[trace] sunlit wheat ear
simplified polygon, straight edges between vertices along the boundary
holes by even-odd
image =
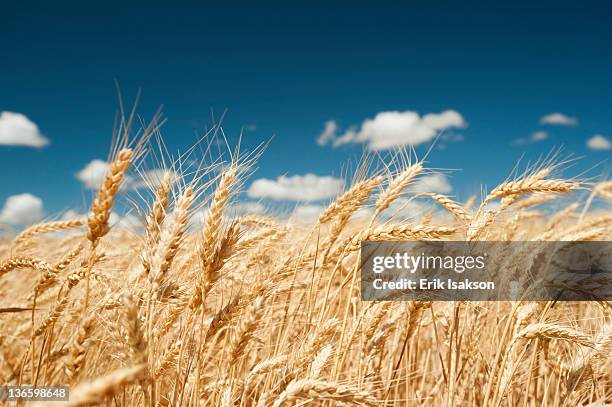
[[[35,330],[32,337],[37,337],[41,335],[52,325],[56,323],[61,316],[65,310],[69,302],[69,298],[66,294],[61,300],[57,301],[53,308],[49,312],[42,322]]]
[[[166,274],[170,268],[184,239],[185,233],[188,223],[191,209],[195,198],[195,194],[194,190],[191,186],[187,186],[176,201],[172,214],[165,221],[159,237],[159,242],[153,256],[151,264],[151,269],[153,282],[156,287],[160,286]]]
[[[425,194],[433,200],[437,202],[457,219],[463,221],[470,221],[471,217],[465,210],[461,205],[454,201],[444,195],[438,194]]]
[[[159,355],[157,363],[155,363],[155,367],[152,371],[151,377],[154,379],[158,379],[164,375],[173,365],[175,365],[180,355],[181,349],[183,345],[183,340],[175,340],[165,349],[163,353]]]
[[[92,212],[88,220],[88,226],[89,230],[87,236],[90,241],[94,244],[102,237],[108,233],[109,229],[108,223],[116,195],[127,172],[131,164],[134,154],[133,150],[127,148],[119,151],[104,179],[92,206]]]
[[[381,227],[371,230],[364,234],[361,233],[352,238],[346,247],[347,252],[355,251],[360,249],[362,241],[387,241],[410,240],[433,240],[452,235],[456,232],[456,228],[448,227],[438,227],[423,225],[399,225],[395,226]]]
[[[155,250],[158,245],[163,223],[166,216],[169,203],[169,195],[171,187],[171,177],[170,172],[165,172],[160,184],[155,191],[155,198],[151,209],[146,218],[145,229],[145,241],[143,251],[141,255],[143,269],[146,274],[150,272]]]
[[[466,233],[466,237],[468,241],[478,240],[483,234],[491,224],[493,224],[496,215],[496,211],[488,210],[478,211],[476,215],[472,219],[471,223],[469,225]]]
[[[367,312],[366,317],[366,327],[364,331],[365,339],[366,342],[373,337],[379,326],[383,320],[387,317],[389,309],[390,309],[393,303],[386,301],[374,304]]]
[[[232,165],[229,169],[224,172],[216,189],[211,203],[203,232],[202,231],[200,254],[204,274],[202,277],[201,290],[206,285],[211,285],[214,281],[214,275],[210,274],[214,269],[215,255],[216,242],[219,240],[221,232],[221,225],[222,219],[232,193],[234,185],[237,181],[238,173],[238,166]]]
[[[239,218],[237,222],[241,225],[248,227],[259,227],[274,228],[279,226],[274,220],[268,217],[263,216],[259,215],[244,215]]]
[[[49,406],[81,406],[98,404],[120,392],[124,388],[135,383],[142,378],[145,369],[145,365],[137,365],[114,371],[93,381],[80,384],[75,388],[70,391],[70,401],[53,403],[43,402],[39,404],[40,407]]]
[[[375,212],[370,223],[370,227],[381,213],[391,205],[402,193],[414,178],[423,172],[424,168],[422,162],[418,162],[412,165],[390,180],[385,190],[380,193],[376,201]]]
[[[245,311],[245,316],[240,322],[232,336],[229,351],[229,364],[231,367],[244,352],[247,345],[254,337],[256,329],[263,314],[264,310],[263,306],[264,302],[264,297],[258,297]]]
[[[283,234],[286,232],[284,229],[266,228],[264,230],[257,234],[245,238],[240,240],[240,242],[235,245],[235,252],[241,252],[248,251],[254,248],[259,244],[279,234]],[[240,224],[237,221],[236,225]]]
[[[516,210],[521,210],[545,203],[549,202],[557,197],[557,195],[553,193],[535,193],[535,194],[519,201],[514,204],[513,208]]]
[[[23,243],[29,239],[37,235],[53,232],[62,231],[68,230],[80,227],[84,225],[84,221],[80,219],[71,220],[48,222],[34,225],[26,229],[17,236],[14,241],[14,245],[19,245]]]
[[[206,274],[208,282],[214,283],[218,278],[218,274],[225,264],[230,258],[235,250],[238,249],[237,245],[243,233],[241,231],[237,223],[235,222],[229,226],[216,245],[211,262],[207,264]],[[248,242],[247,245],[252,243],[254,242]]]
[[[66,373],[72,383],[76,383],[79,379],[80,374],[86,361],[87,343],[90,338],[95,322],[93,315],[86,318],[81,325],[74,340],[70,351],[71,357],[71,361],[66,367]]]
[[[38,282],[34,289],[34,293],[27,300],[31,300],[36,296],[40,295],[57,283],[59,274],[71,265],[76,258],[80,255],[83,249],[83,246],[80,242],[76,247],[66,254],[62,259],[52,266],[50,271],[44,271],[42,272]]]
[[[123,301],[125,309],[125,324],[128,335],[127,336],[129,345],[131,349],[133,357],[133,362],[138,365],[147,363],[148,357],[148,347],[146,339],[145,339],[138,311],[138,306],[132,295],[128,292],[126,292],[123,297]]]
[[[328,362],[331,356],[333,351],[333,347],[331,344],[327,344],[315,355],[313,359],[308,373],[308,377],[314,379],[318,378]]]
[[[330,222],[335,217],[345,216],[354,212],[360,208],[369,196],[373,189],[380,185],[384,177],[378,176],[354,183],[347,191],[342,194],[323,211],[319,218],[319,222],[322,224]]]
[[[280,368],[287,364],[288,359],[288,355],[282,355],[269,359],[263,361],[254,366],[249,372],[245,380],[246,384],[250,383],[256,377],[270,372]]]
[[[332,318],[316,329],[312,333],[307,342],[303,345],[298,354],[291,358],[293,369],[287,374],[283,380],[283,384],[287,384],[293,380],[301,374],[306,374],[305,369],[312,364],[313,358],[320,353],[324,346],[332,341],[339,333],[341,324],[339,320],[335,318]]]
[[[501,184],[489,193],[485,200],[485,203],[495,199],[519,196],[524,194],[533,192],[548,193],[562,193],[571,191],[577,189],[581,185],[577,182],[564,180],[533,180],[528,178],[528,179],[513,181]]]
[[[535,323],[527,326],[518,332],[513,340],[515,341],[519,339],[558,339],[567,341],[589,347],[594,347],[594,343],[591,336],[571,328],[551,323]]]
[[[364,205],[373,189],[382,183],[383,178],[379,176],[358,183],[343,195],[334,203],[329,207],[326,214],[319,219],[321,224],[323,219],[324,221],[333,220],[327,236],[321,244],[321,248],[314,248],[323,251],[323,258],[322,263],[325,263],[334,244],[349,222],[352,215]]]
[[[560,223],[570,218],[575,211],[579,207],[579,203],[574,203],[567,206],[567,207],[553,215],[547,223],[546,230],[552,230],[556,228]]]
[[[612,323],[604,325],[595,342],[595,346],[586,353],[579,353],[573,362],[567,377],[567,387],[569,393],[574,392],[578,393],[582,392],[593,379],[593,372],[599,366],[606,366],[606,360],[612,350]]]
[[[43,260],[29,257],[15,257],[7,260],[0,264],[0,277],[9,272],[17,269],[30,268],[38,271],[45,272],[52,272],[53,270],[51,266]]]
[[[73,262],[81,253],[83,249],[83,244],[79,243],[59,261],[53,265],[53,270],[55,273],[59,273],[69,267]]]
[[[373,392],[375,389],[375,384],[382,381],[381,375],[380,362],[376,360],[378,358],[382,360],[382,354],[384,344],[392,330],[396,328],[398,319],[402,316],[401,310],[397,310],[389,320],[377,327],[377,328],[371,335],[367,337],[365,345],[365,358],[366,372],[365,376],[368,390]]]
[[[197,286],[188,302],[191,309],[193,309],[200,306],[208,293],[217,281],[219,277],[219,273],[225,264],[235,252],[238,248],[237,245],[243,233],[240,229],[238,222],[233,222],[227,229],[213,249],[211,258],[205,265],[205,272],[203,281]]]
[[[290,405],[301,399],[308,399],[322,401],[331,401],[335,403],[349,405],[379,406],[380,402],[368,392],[363,391],[336,383],[309,379],[291,382],[287,387],[273,403],[273,407],[280,407]]]
[[[221,393],[221,396],[220,407],[232,407],[234,404],[232,398],[232,386],[227,384]]]

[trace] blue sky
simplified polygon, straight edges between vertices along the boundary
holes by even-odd
[[[83,197],[91,194],[74,175],[92,160],[106,158],[117,104],[114,82],[117,78],[128,101],[140,87],[144,91],[139,113],[149,118],[161,103],[168,121],[161,130],[171,151],[184,150],[212,123],[211,112],[218,116],[227,109],[223,127],[234,141],[245,125],[244,142],[247,148],[274,137],[247,186],[256,179],[308,174],[338,176],[343,163],[362,152],[358,143],[322,147],[315,142],[328,120],[335,120],[338,138],[353,126],[358,134],[364,121],[382,112],[416,112],[421,116],[451,110],[459,114],[464,123],[443,133],[463,136],[461,141],[440,142],[428,159],[433,167],[462,169],[451,174],[452,195],[461,200],[480,189],[480,184],[492,185],[506,177],[522,153],[529,160],[564,144],[566,152],[585,157],[569,171],[569,176],[603,162],[590,176],[606,172],[611,152],[604,140],[612,140],[612,6],[608,1],[472,2],[438,2],[419,2],[375,8],[346,3],[328,7],[311,2],[309,8],[270,3],[257,8],[233,4],[232,8],[204,5],[148,3],[148,9],[109,2],[103,5],[34,2],[5,4],[0,15],[0,34],[3,58],[0,64],[0,111],[24,114],[51,143],[43,147],[22,147],[0,142],[0,206],[11,196],[27,192],[43,199],[45,215],[81,205]],[[540,125],[541,117],[556,112],[577,120],[575,125]],[[544,141],[519,143],[539,131],[547,132]],[[601,134],[597,150],[587,148],[587,140]],[[415,146],[421,154],[429,147],[427,142]]]

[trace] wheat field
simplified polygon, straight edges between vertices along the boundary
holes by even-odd
[[[146,127],[140,135],[130,135],[130,126],[122,121],[110,155],[111,166],[84,219],[52,220],[27,228],[15,236],[5,235],[0,241],[0,384],[70,385],[70,401],[58,405],[157,406],[273,406],[306,405],[423,406],[567,406],[612,404],[611,358],[612,344],[612,309],[609,302],[367,302],[360,299],[358,266],[360,242],[367,240],[612,240],[612,214],[604,202],[612,198],[612,183],[562,178],[558,157],[542,160],[480,196],[461,203],[441,194],[410,194],[410,186],[431,167],[408,151],[398,151],[385,163],[381,157],[362,158],[342,193],[311,223],[281,216],[232,212],[232,207],[261,150],[246,154],[235,149],[226,157],[213,157],[210,148],[191,148],[189,156],[161,159],[156,130]],[[121,186],[128,174],[138,174],[152,154],[164,170],[147,191],[129,199]],[[137,206],[143,227],[134,231],[115,224],[109,219],[118,201],[127,201]],[[396,209],[407,198],[431,203],[432,211],[410,215]],[[200,222],[194,222],[195,213],[206,213]],[[197,164],[187,165],[198,154]]]

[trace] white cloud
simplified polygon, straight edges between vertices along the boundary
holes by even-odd
[[[113,227],[132,230],[137,230],[142,228],[143,224],[141,220],[137,217],[131,214],[127,214],[122,216],[114,212],[112,212],[109,218],[109,224]]]
[[[8,111],[4,111],[0,113],[0,145],[11,145],[35,147],[42,147],[48,145],[49,141],[40,131],[37,125],[31,121],[28,117],[22,114]]]
[[[521,138],[517,139],[512,143],[515,145],[524,145],[531,144],[546,140],[548,137],[548,133],[544,131],[535,131],[537,132],[533,132],[529,138]]]
[[[323,132],[317,137],[317,142],[320,146],[324,146],[333,141],[337,137],[336,133],[338,129],[337,123],[333,120],[329,120],[325,122]]]
[[[394,201],[383,216],[387,218],[416,218],[428,212],[432,211],[433,207],[430,203],[402,197],[400,197]]]
[[[104,161],[98,159],[94,159],[87,164],[83,169],[76,174],[77,179],[79,179],[87,188],[94,189],[98,189],[102,184],[106,173],[110,166],[110,164]]]
[[[574,126],[578,124],[577,118],[568,116],[561,113],[556,112],[554,113],[548,114],[540,118],[540,124],[558,125],[565,126]]]
[[[105,176],[110,167],[108,162],[99,159],[95,159],[88,163],[85,167],[76,174],[76,178],[82,182],[86,188],[93,189],[97,189],[102,185]],[[157,188],[160,184],[167,170],[159,169],[151,169],[153,170],[142,171],[136,176],[126,176],[123,184],[123,188],[133,190],[146,188],[151,189]],[[170,171],[171,179],[174,182],[179,179],[179,175],[173,171]]]
[[[435,174],[427,175],[418,178],[410,189],[412,191],[416,193],[434,193],[447,194],[452,191],[452,187],[447,178],[444,174],[439,174]]]
[[[260,215],[264,214],[266,210],[263,204],[259,202],[238,202],[230,206],[230,211],[238,215],[245,215],[249,214],[256,215]]]
[[[11,196],[6,199],[4,206],[0,212],[0,222],[16,225],[28,225],[41,220],[44,216],[43,203],[42,199],[31,194],[27,193],[20,194]]]
[[[366,119],[359,128],[350,128],[341,136],[336,136],[337,127],[335,122],[327,121],[324,132],[319,137],[317,141],[320,145],[332,144],[333,147],[351,143],[366,143],[370,150],[380,150],[392,148],[396,146],[415,145],[430,141],[443,129],[454,128],[462,128],[467,126],[465,119],[456,111],[450,109],[440,113],[432,113],[421,116],[413,111],[392,111],[380,112],[373,118]]]
[[[534,142],[537,142],[545,140],[548,138],[548,133],[544,131],[537,131],[531,134],[530,140]]]
[[[335,197],[341,189],[343,184],[343,180],[329,176],[318,176],[310,173],[305,175],[285,176],[281,176],[274,180],[263,178],[254,181],[248,190],[247,195],[252,198],[268,198],[276,200],[309,201],[315,201]]]
[[[594,150],[612,150],[612,141],[609,139],[603,136],[598,134],[590,138],[587,142],[587,147]]]
[[[300,221],[311,221],[318,218],[322,211],[323,211],[324,207],[320,205],[302,205],[296,207],[293,212],[291,218]]]

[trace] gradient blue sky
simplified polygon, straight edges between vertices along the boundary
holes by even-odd
[[[588,150],[585,141],[597,133],[612,139],[612,3],[608,1],[404,2],[404,6],[364,7],[353,2],[324,7],[323,3],[309,2],[309,8],[269,3],[262,7],[198,5],[147,2],[147,8],[116,3],[5,2],[0,13],[0,111],[20,112],[38,125],[51,144],[43,149],[0,145],[0,206],[8,196],[28,192],[43,198],[47,214],[81,205],[84,188],[74,175],[89,161],[107,156],[117,102],[113,79],[119,80],[127,100],[141,87],[144,95],[138,112],[149,118],[161,103],[168,121],[162,130],[171,151],[187,148],[211,123],[211,109],[218,114],[227,109],[224,128],[234,140],[243,126],[254,126],[244,136],[247,148],[274,137],[253,178],[301,174],[338,175],[343,162],[360,153],[360,146],[322,147],[314,142],[327,120],[334,119],[343,130],[383,111],[410,110],[423,114],[452,109],[460,113],[469,125],[458,132],[465,138],[432,153],[429,160],[434,167],[463,170],[452,174],[453,194],[461,199],[506,177],[521,154],[531,159],[562,144],[567,152],[586,157],[569,174],[609,159],[612,150]],[[540,126],[539,118],[554,111],[578,118],[578,126]],[[541,130],[548,131],[549,139],[534,144],[513,146],[513,141]],[[588,175],[606,172],[607,163]],[[416,151],[424,152],[428,145],[420,145]]]

